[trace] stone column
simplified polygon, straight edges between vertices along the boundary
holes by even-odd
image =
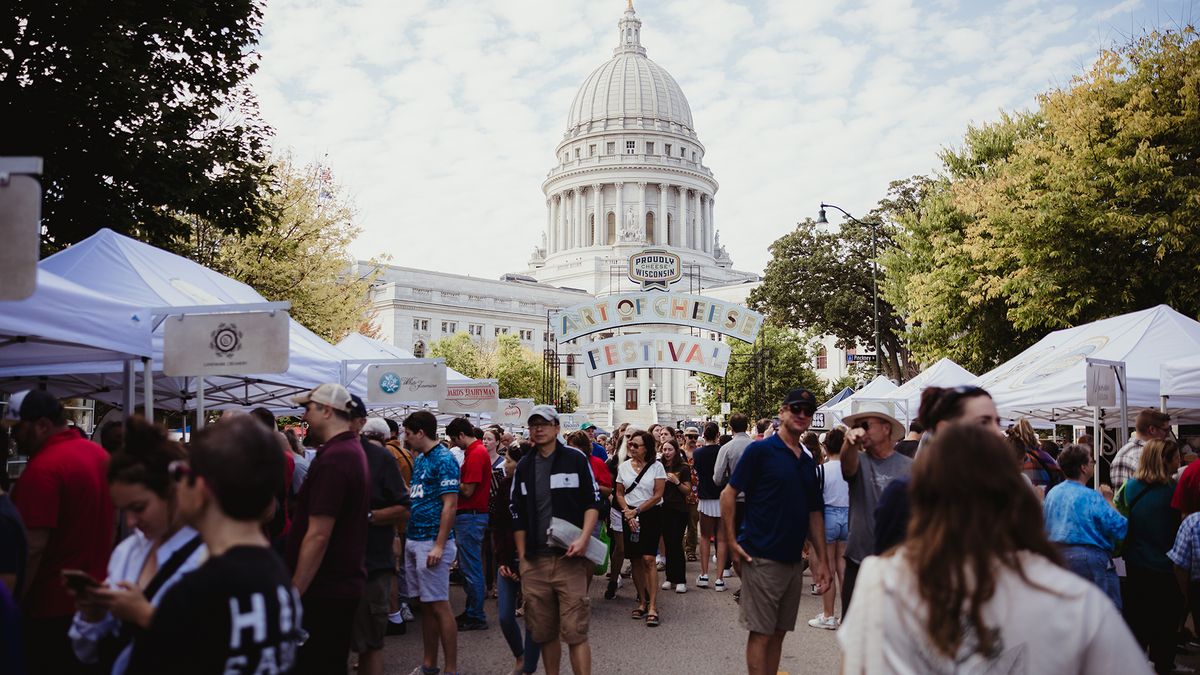
[[[673,370],[664,368],[659,371],[660,375],[658,383],[659,386],[657,396],[660,409],[664,406],[673,404],[674,398],[672,393],[673,381]]]
[[[590,378],[590,387],[592,394],[592,398],[593,404],[599,404],[607,401],[604,397],[604,392],[602,385],[603,376],[597,375]]]
[[[692,236],[689,225],[688,214],[690,205],[688,203],[689,198],[686,186],[679,186],[679,213],[680,225],[679,229],[680,233],[680,239],[679,244],[681,248],[691,247],[693,244],[689,240]]]
[[[697,190],[693,196],[694,202],[689,204],[692,210],[694,223],[693,228],[693,248],[696,250],[703,250],[704,246],[702,238],[702,222],[701,201],[700,192]]]
[[[559,249],[560,230],[558,222],[558,202],[557,195],[551,195],[548,202],[550,213],[551,230],[550,243],[550,250],[556,253]]]
[[[615,217],[616,239],[619,243],[621,229],[623,225],[624,212],[623,191],[623,182],[615,182],[616,195],[615,204]],[[624,393],[619,393],[620,397]]]
[[[638,375],[638,387],[639,407],[648,407],[649,399],[649,383],[650,385],[649,369],[643,368],[637,371]]]
[[[619,416],[625,408],[625,397],[626,381],[625,370],[618,370],[614,375],[615,392],[614,397],[614,404]]]
[[[647,208],[647,200],[646,198],[647,182],[639,182],[640,203],[637,217],[639,230],[643,235],[645,232],[645,228]],[[656,235],[653,240],[655,244],[659,243]]]
[[[708,200],[707,195],[701,193],[700,198],[700,221],[702,250],[707,253],[710,252],[711,245],[710,240],[711,240],[708,223]]]
[[[597,245],[602,245],[603,243],[600,233],[603,231],[602,216],[603,207],[602,188],[601,184],[592,184],[594,203],[594,225],[592,229],[592,241]]]

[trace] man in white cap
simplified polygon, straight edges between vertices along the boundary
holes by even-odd
[[[591,673],[591,654],[587,636],[590,616],[587,582],[592,563],[584,556],[599,516],[600,496],[588,458],[581,452],[558,441],[560,426],[559,413],[550,405],[538,405],[532,409],[527,424],[535,451],[525,456],[514,471],[511,496],[514,535],[525,602],[525,621],[534,641],[541,645],[543,664],[547,674],[557,675],[561,658],[560,639],[568,644],[572,669],[576,675]],[[564,550],[545,535],[553,517],[565,520],[580,528],[580,535]]]
[[[303,419],[308,425],[308,433],[320,444],[296,500],[295,512],[286,547],[286,561],[293,574],[293,584],[303,597],[303,627],[310,635],[298,653],[296,673],[345,673],[354,619],[367,582],[365,560],[370,512],[367,461],[358,436],[351,428],[352,399],[347,390],[339,384],[326,383],[292,399],[295,404],[304,407]]]
[[[876,510],[880,496],[889,483],[898,478],[909,476],[913,459],[894,451],[894,444],[904,436],[904,426],[890,414],[890,407],[882,402],[863,401],[859,404],[853,414],[844,418],[843,423],[849,427],[840,457],[843,477],[849,485],[850,496],[849,531],[846,553],[846,566],[842,596],[842,611],[843,621],[851,599],[858,570],[863,559],[874,552]]]

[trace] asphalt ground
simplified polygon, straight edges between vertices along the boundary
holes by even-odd
[[[638,673],[714,675],[745,672],[744,650],[747,633],[738,622],[738,608],[732,593],[741,585],[736,576],[727,580],[729,590],[720,593],[695,587],[694,582],[699,573],[699,563],[687,563],[689,590],[684,595],[662,590],[657,601],[662,625],[652,629],[630,618],[630,612],[635,606],[632,580],[626,579],[615,600],[603,599],[606,580],[601,576],[593,580],[590,595],[592,609],[589,636],[592,649],[594,673]],[[811,628],[806,622],[821,610],[820,597],[804,594],[796,629],[786,637],[779,671],[789,673],[839,673],[840,656],[834,631]],[[509,675],[515,662],[496,621],[496,600],[488,599],[486,605],[489,629],[458,634],[459,672],[469,674]],[[404,635],[385,638],[385,673],[406,675],[421,662],[420,613]],[[466,604],[462,586],[451,586],[451,603],[456,616]],[[567,650],[564,645],[562,673],[570,673]]]

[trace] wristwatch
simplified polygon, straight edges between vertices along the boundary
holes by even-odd
[[[369,510],[367,516],[368,523],[373,523],[374,519],[374,515],[373,510]]]

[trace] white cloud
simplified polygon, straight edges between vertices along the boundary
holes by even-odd
[[[860,0],[797,2],[793,0],[676,0],[636,3],[649,56],[674,75],[689,99],[708,163],[722,186],[716,198],[716,221],[738,269],[762,271],[774,239],[828,200],[862,215],[883,195],[889,181],[936,169],[938,150],[959,141],[968,124],[994,120],[999,111],[1033,107],[1037,92],[1065,83],[1091,61],[1112,29],[1106,22],[1138,16],[1140,2],[1103,3],[1014,0],[1001,6],[962,1]],[[547,221],[541,185],[552,165],[572,98],[587,74],[610,57],[624,3],[566,0],[552,3],[390,0],[275,0],[267,5],[260,71],[254,82],[265,118],[277,129],[276,144],[308,162],[323,157],[356,200],[364,233],[353,247],[357,256],[390,254],[398,264],[492,277],[523,268]]]

